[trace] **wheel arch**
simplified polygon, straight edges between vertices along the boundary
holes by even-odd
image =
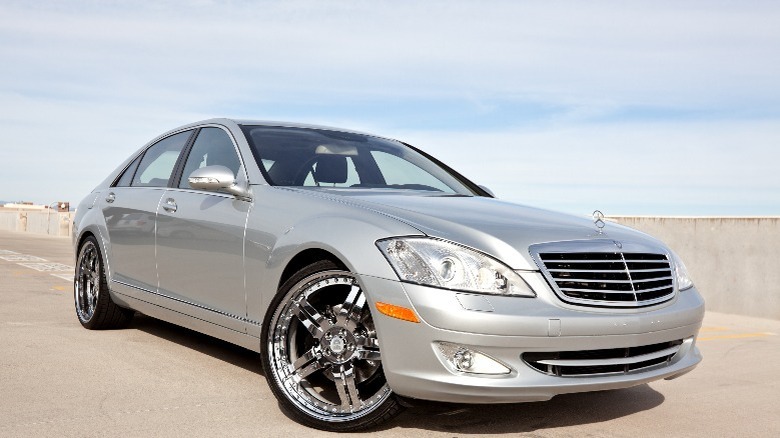
[[[106,241],[104,238],[99,226],[94,224],[81,229],[80,229],[78,234],[74,239],[74,264],[77,260],[79,251],[88,237],[93,237],[97,242],[100,255],[105,268],[108,283],[110,284],[113,272],[109,259],[109,255]]]
[[[320,260],[328,260],[333,262],[342,269],[349,271],[348,266],[335,254],[325,249],[313,247],[305,249],[299,252],[289,260],[283,270],[276,287],[277,290],[291,277],[297,272],[309,265]]]
[[[84,230],[79,236],[76,244],[75,247],[76,252],[79,253],[78,252],[88,237],[93,237],[97,240],[99,241],[98,237],[97,237],[93,231],[89,230]]]

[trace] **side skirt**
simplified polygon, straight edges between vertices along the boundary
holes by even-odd
[[[260,352],[260,339],[256,337],[198,318],[152,303],[112,290],[111,295],[115,302],[121,306],[130,308],[152,317],[202,333],[237,345],[255,352]],[[165,297],[157,296],[155,298],[163,303],[167,300]]]

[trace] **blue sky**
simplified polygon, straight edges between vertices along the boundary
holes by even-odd
[[[673,1],[633,2],[286,1],[35,2],[4,0],[0,5],[0,200],[48,203],[62,199],[76,203],[128,155],[162,131],[193,121],[218,116],[296,121],[345,127],[399,138],[423,148],[507,200],[584,215],[597,208],[608,214],[677,215],[780,215],[780,2]]]

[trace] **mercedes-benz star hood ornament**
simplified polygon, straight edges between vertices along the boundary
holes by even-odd
[[[603,234],[603,229],[605,225],[604,218],[604,214],[599,210],[595,210],[592,214],[593,219],[594,223],[598,230],[598,234]]]

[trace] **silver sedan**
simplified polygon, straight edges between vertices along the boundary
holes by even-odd
[[[423,151],[396,140],[339,129],[294,124],[216,119],[183,126],[157,137],[126,160],[80,203],[74,222],[74,247],[77,259],[74,293],[77,318],[88,330],[127,326],[136,311],[184,326],[260,352],[266,379],[285,412],[304,425],[327,430],[346,431],[370,428],[393,417],[412,399],[467,403],[498,403],[546,400],[558,394],[628,387],[659,379],[671,379],[692,370],[702,358],[695,344],[705,306],[680,259],[659,240],[622,226],[504,202]]]

